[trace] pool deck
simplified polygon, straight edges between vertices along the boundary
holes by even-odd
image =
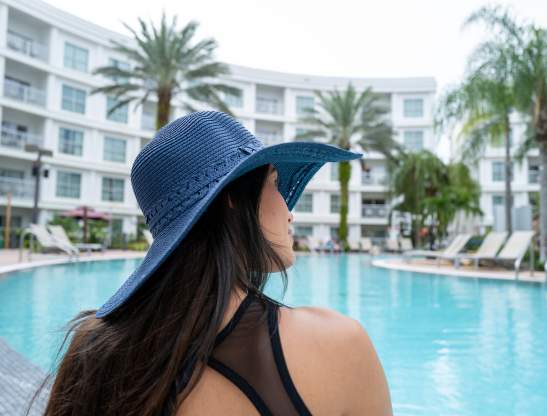
[[[109,250],[102,252],[82,253],[77,260],[71,260],[67,255],[59,254],[32,254],[30,262],[27,258],[27,251],[24,252],[23,261],[19,262],[19,250],[16,249],[0,250],[0,275],[6,273],[19,270],[42,266],[66,263],[66,262],[83,261],[113,260],[117,259],[134,258],[143,258],[146,252],[117,250]]]
[[[462,265],[458,268],[454,267],[451,263],[443,262],[438,266],[435,261],[422,258],[415,258],[407,262],[402,257],[392,257],[388,258],[379,258],[372,261],[373,266],[389,269],[414,272],[449,276],[475,278],[510,280],[515,281],[515,271],[506,269],[500,267],[496,268],[481,267],[477,269],[470,265]],[[546,273],[540,271],[536,271],[532,274],[529,270],[521,270],[518,277],[518,281],[542,283],[546,283]]]
[[[20,416],[24,415],[32,397],[45,378],[45,373],[39,368],[13,349],[0,338],[0,416]],[[29,414],[31,416],[35,416],[42,415],[46,407],[52,380],[49,379],[48,384],[34,402]]]

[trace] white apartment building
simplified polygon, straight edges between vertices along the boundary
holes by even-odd
[[[25,144],[35,144],[52,151],[53,155],[42,159],[50,175],[41,178],[39,222],[44,223],[63,211],[84,205],[112,214],[112,232],[134,236],[142,216],[132,191],[129,176],[132,162],[140,150],[154,135],[155,105],[153,98],[142,107],[122,108],[109,117],[105,115],[111,100],[105,95],[89,95],[91,88],[105,84],[106,79],[90,74],[94,68],[115,62],[119,65],[129,65],[125,57],[116,55],[111,48],[110,38],[130,44],[132,39],[98,26],[37,0],[0,0],[0,109],[1,128],[0,145],[0,228],[5,220],[6,194],[12,193],[12,226],[24,227],[31,221],[35,179],[32,175],[32,163],[37,154],[25,151]],[[302,109],[314,105],[314,90],[329,90],[346,87],[350,81],[359,90],[369,87],[383,95],[391,110],[391,121],[400,141],[410,148],[435,150],[438,141],[433,134],[432,110],[436,86],[434,78],[393,78],[379,79],[326,77],[283,73],[231,65],[231,75],[224,78],[224,82],[240,89],[241,94],[226,98],[238,119],[268,145],[294,139],[295,134],[307,127],[300,122]],[[385,162],[380,154],[364,153],[368,170],[362,173],[359,161],[352,161],[348,218],[350,239],[355,240],[362,236],[384,237],[388,223],[388,202]],[[336,164],[328,163],[321,169],[307,187],[295,209],[295,234],[327,239],[337,231],[339,200]],[[174,100],[172,119],[184,115],[179,97]]]
[[[505,149],[504,142],[500,138],[499,142],[491,143],[485,147],[484,153],[480,155],[478,162],[473,171],[474,176],[481,186],[481,194],[480,205],[484,214],[483,218],[477,218],[476,225],[483,229],[488,226],[505,228]],[[512,177],[511,185],[513,198],[513,209],[534,204],[530,194],[540,191],[539,180],[539,170],[540,166],[539,151],[537,147],[529,150],[520,164],[514,158],[525,137],[526,126],[519,114],[513,113],[510,118],[512,129],[511,133]],[[452,141],[451,148],[451,154],[457,159],[461,154],[461,139]],[[513,217],[513,227],[518,218]]]

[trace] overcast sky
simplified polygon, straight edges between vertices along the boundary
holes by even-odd
[[[431,76],[437,79],[438,94],[448,85],[461,79],[465,66],[465,58],[485,33],[479,28],[461,30],[462,21],[473,11],[488,2],[476,0],[338,0],[334,1],[310,0],[205,0],[191,1],[169,0],[140,1],[128,0],[95,0],[91,1],[57,0],[45,0],[50,4],[104,27],[127,34],[122,21],[135,27],[137,15],[157,21],[163,9],[170,15],[177,14],[181,24],[193,19],[201,23],[198,37],[213,36],[219,43],[217,58],[225,62],[272,70],[319,75],[367,77],[390,77]],[[500,0],[499,4],[510,5],[519,17],[547,26],[547,0],[519,0],[512,2]]]

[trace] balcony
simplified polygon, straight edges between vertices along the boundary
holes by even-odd
[[[373,218],[384,218],[387,216],[388,210],[386,206],[385,205],[373,204],[363,204],[362,207],[362,217]]]
[[[7,44],[8,48],[33,58],[39,59],[47,62],[48,58],[48,51],[47,46],[30,38],[18,33],[9,30],[7,36]]]
[[[4,79],[4,96],[10,98],[30,104],[44,107],[46,102],[46,95],[45,90],[40,89],[32,87],[16,81],[9,79]]]
[[[6,177],[0,177],[0,196],[4,198],[10,192],[13,198],[22,199],[32,200],[34,193],[34,181],[31,179],[25,179]]]
[[[283,141],[281,133],[272,132],[258,131],[257,130],[256,136],[261,139],[262,139],[264,143],[266,146],[275,144],[280,143]]]
[[[528,180],[529,184],[538,184],[539,182],[539,169],[529,169],[528,174]]]
[[[19,131],[10,127],[2,126],[0,134],[0,145],[20,149],[24,149],[25,144],[31,144],[39,146],[43,145],[42,144],[42,138],[37,135],[25,132]]]
[[[272,98],[260,97],[256,97],[256,104],[255,109],[257,113],[280,115],[282,114],[282,107],[281,103],[278,99]]]

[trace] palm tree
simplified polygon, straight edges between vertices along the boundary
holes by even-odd
[[[515,101],[515,108],[527,118],[529,128],[521,148],[518,153],[525,154],[530,147],[535,146],[539,148],[541,168],[540,169],[540,255],[543,262],[547,257],[547,30],[530,23],[520,23],[511,15],[509,11],[498,6],[481,7],[467,19],[468,23],[482,23],[489,29],[494,39],[506,45],[507,54],[510,64],[511,85]]]
[[[92,89],[91,94],[103,93],[113,97],[117,101],[109,109],[108,114],[111,114],[119,108],[137,100],[137,106],[142,105],[151,95],[157,98],[156,130],[169,122],[172,101],[177,95],[182,93],[186,99],[182,104],[186,111],[196,111],[191,101],[205,103],[231,115],[230,110],[222,100],[221,93],[237,94],[237,89],[216,82],[215,78],[229,73],[229,68],[224,64],[215,61],[213,55],[217,45],[216,40],[208,38],[194,42],[194,36],[198,26],[197,22],[191,21],[181,29],[177,29],[177,16],[173,17],[171,23],[167,24],[167,18],[163,12],[159,28],[138,18],[140,32],[123,23],[133,36],[136,45],[131,47],[112,39],[114,50],[126,56],[129,61],[133,63],[134,67],[123,67],[116,63],[94,69],[93,74],[100,74],[110,79],[110,84]]]
[[[510,84],[510,52],[505,44],[496,40],[481,43],[474,51],[468,61],[467,75],[462,83],[446,92],[439,102],[436,117],[436,127],[442,129],[459,123],[460,128],[456,139],[463,139],[463,150],[460,155],[462,161],[476,164],[487,145],[503,142],[505,150],[505,219],[507,231],[512,233],[512,191],[511,187],[512,177],[511,132],[510,116],[514,106],[514,97],[513,90]],[[467,20],[463,26],[467,26],[472,20]]]
[[[400,146],[393,138],[393,132],[388,119],[389,108],[382,104],[382,99],[380,95],[373,92],[370,87],[359,93],[350,82],[345,90],[323,91],[314,91],[318,101],[318,108],[308,108],[300,121],[310,126],[309,130],[295,136],[296,140],[315,138],[327,138],[328,142],[346,150],[352,150],[358,145],[365,151],[379,151],[388,158],[388,163],[396,159],[396,151],[402,151]],[[349,249],[347,240],[348,230],[347,226],[349,183],[351,175],[351,165],[349,161],[338,162],[340,189],[340,208],[339,239],[345,250]],[[367,169],[364,159],[360,159],[362,171]]]

